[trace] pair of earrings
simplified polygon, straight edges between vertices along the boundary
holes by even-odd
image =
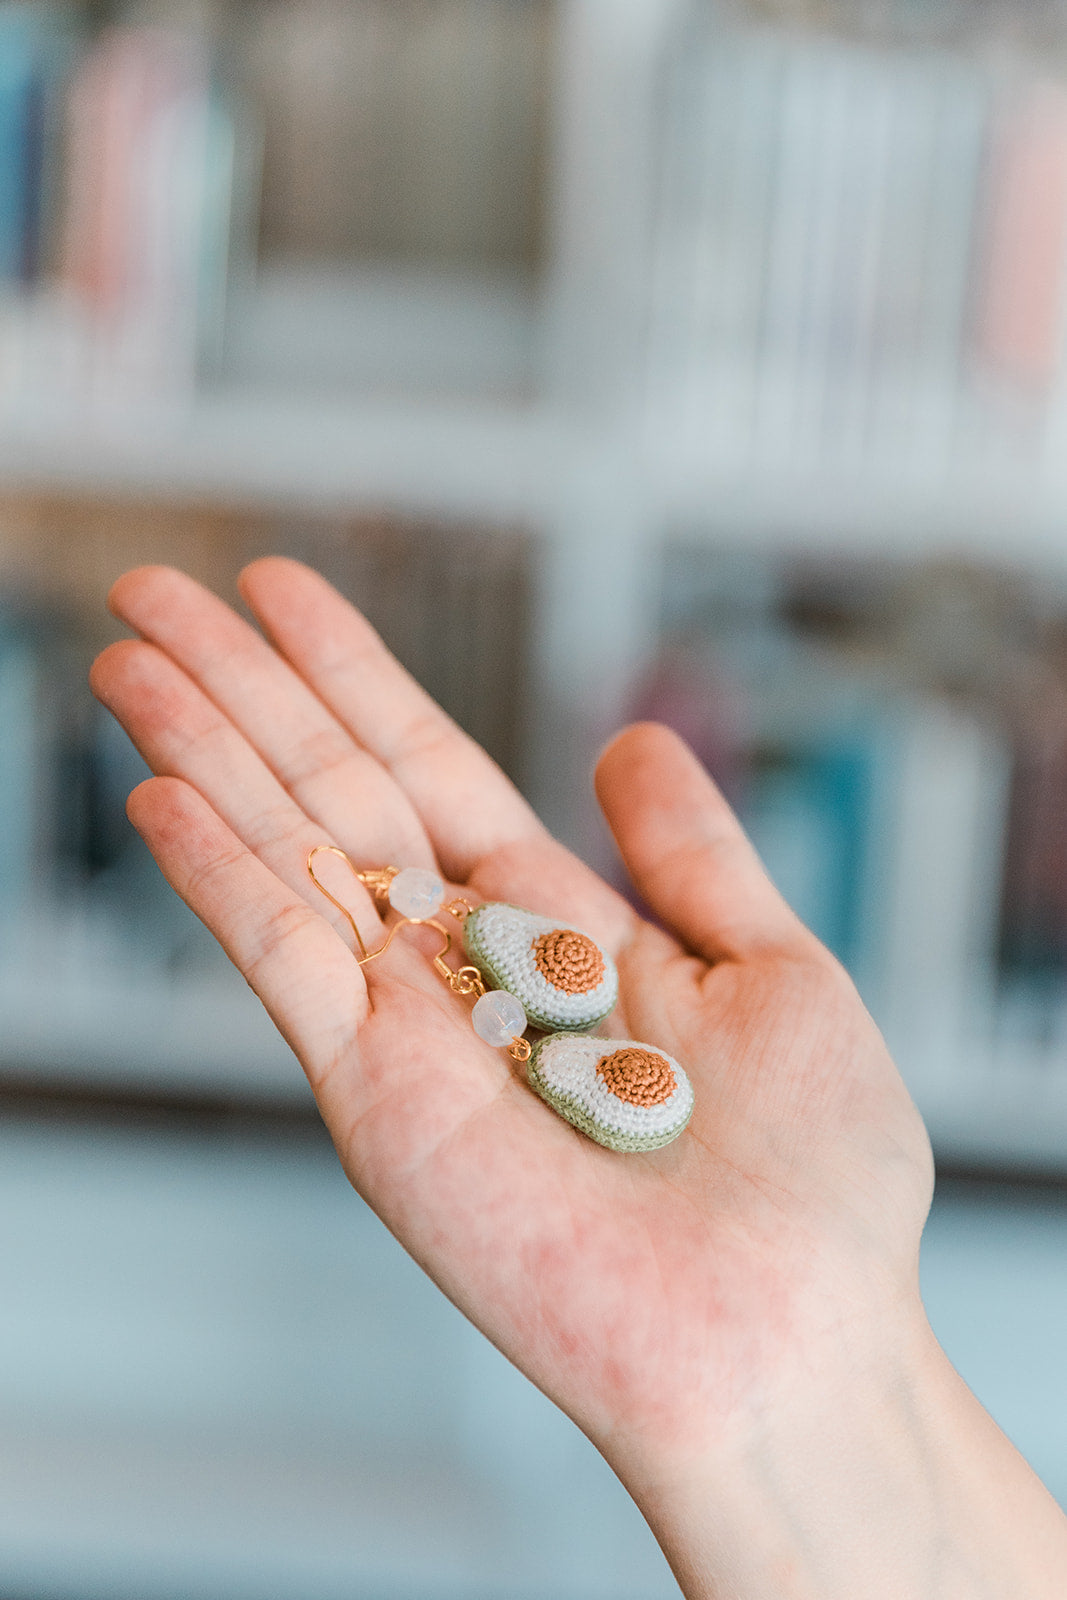
[[[667,1145],[683,1131],[693,1110],[693,1087],[681,1066],[668,1054],[636,1041],[594,1038],[587,1035],[614,1008],[618,995],[618,973],[608,954],[587,933],[505,903],[491,902],[475,907],[459,897],[445,905],[446,887],[434,872],[418,868],[359,869],[339,847],[321,844],[310,851],[305,865],[314,884],[348,920],[355,936],[360,966],[383,955],[403,925],[432,926],[446,941],[432,960],[435,969],[456,994],[474,998],[472,1024],[479,1037],[526,1066],[528,1084],[556,1112],[596,1142],[617,1151],[644,1151]],[[318,879],[313,862],[322,852],[338,855],[378,902],[400,914],[379,948],[368,951],[350,910]],[[458,924],[468,964],[453,968],[446,960],[454,934],[435,915],[442,910]],[[529,1026],[545,1035],[533,1046],[524,1034]]]

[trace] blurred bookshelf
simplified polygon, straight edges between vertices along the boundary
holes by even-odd
[[[350,1194],[317,1133],[305,1080],[251,993],[160,878],[121,810],[145,768],[82,687],[91,654],[113,635],[104,597],[117,573],[142,561],[171,561],[228,596],[245,561],[275,550],[307,560],[360,605],[409,667],[518,780],[557,832],[609,872],[616,869],[587,797],[592,752],[622,718],[653,715],[680,728],[734,803],[784,894],[848,966],[901,1063],[944,1166],[1067,1179],[1067,19],[1058,0],[748,0],[61,0],[0,6],[0,1089],[6,1278],[1,1400],[12,1494],[0,1534],[0,1589],[18,1595],[316,1594],[666,1596],[676,1589],[637,1514],[583,1441],[438,1297]],[[968,1319],[988,1321],[985,1266]],[[1013,1288],[997,1300],[1023,1317],[1034,1298]],[[529,1483],[541,1484],[537,1532],[528,1532]]]
[[[367,609],[402,657],[509,769],[568,842],[606,858],[583,793],[591,750],[623,716],[648,713],[682,725],[740,808],[781,886],[847,963],[891,1041],[946,1160],[1067,1173],[1067,841],[1058,834],[1067,621],[1067,26],[1054,6],[720,3],[692,0],[218,0],[189,5],[13,4],[0,11],[0,692],[7,734],[0,781],[11,823],[1,854],[0,1075],[17,1082],[305,1103],[303,1086],[247,993],[153,877],[119,815],[138,764],[70,688],[108,629],[102,602],[110,579],[140,560],[172,560],[227,593],[244,560],[277,549],[307,558]]]

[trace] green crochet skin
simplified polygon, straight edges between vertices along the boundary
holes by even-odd
[[[538,932],[560,926],[551,919],[537,918],[524,909],[493,901],[475,909],[465,919],[463,937],[465,953],[485,978],[489,987],[509,991],[523,1003],[530,1024],[537,1029],[581,1032],[593,1027],[612,1011],[617,999],[617,976],[613,963],[603,954],[604,978],[590,994],[576,994],[554,989],[538,971],[529,949]]]
[[[595,1117],[576,1099],[551,1087],[546,1081],[539,1068],[539,1057],[546,1047],[561,1036],[554,1034],[539,1042],[534,1048],[527,1066],[528,1084],[554,1111],[595,1142],[616,1152],[634,1153],[662,1148],[675,1140],[687,1125],[692,1113],[691,1100],[683,1116],[673,1125],[661,1131],[652,1131],[642,1134],[626,1132],[609,1127]]]

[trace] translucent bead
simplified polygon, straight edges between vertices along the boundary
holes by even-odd
[[[527,1017],[521,1001],[507,991],[496,990],[488,992],[479,998],[472,1011],[472,1024],[479,1037],[494,1047],[504,1047],[510,1044],[515,1037],[521,1036],[527,1026]]]
[[[416,868],[402,868],[389,884],[389,903],[402,917],[423,918],[432,916],[440,907],[444,898],[445,888],[443,882],[432,871]]]

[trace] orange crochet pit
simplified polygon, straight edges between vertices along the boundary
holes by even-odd
[[[661,1104],[669,1098],[676,1086],[675,1074],[668,1060],[658,1053],[639,1047],[627,1047],[601,1058],[596,1067],[597,1074],[611,1093],[620,1099],[633,1105],[649,1107]]]
[[[584,994],[596,988],[604,978],[605,968],[603,955],[596,943],[587,936],[572,929],[559,928],[542,934],[533,942],[532,950],[536,966],[550,985],[567,994]]]

